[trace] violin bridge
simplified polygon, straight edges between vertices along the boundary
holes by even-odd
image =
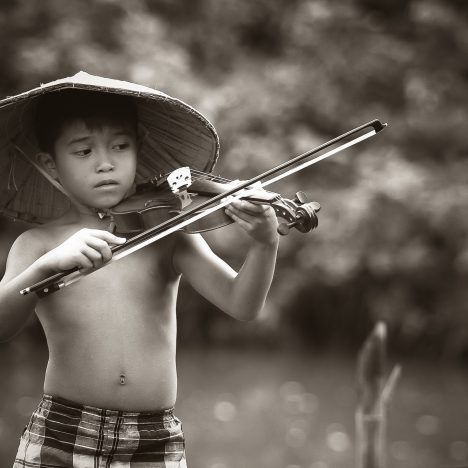
[[[174,194],[178,194],[180,190],[185,191],[192,183],[190,167],[181,167],[171,172],[167,177],[167,181],[171,190]]]

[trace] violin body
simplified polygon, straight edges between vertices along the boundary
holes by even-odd
[[[215,196],[227,192],[241,182],[229,181],[223,183],[199,177],[183,190],[179,190],[176,194],[172,191],[169,185],[162,183],[159,179],[157,184],[145,183],[137,187],[137,192],[112,208],[110,212],[116,227],[116,232],[124,234],[137,234],[160,224],[189,209],[194,209]],[[277,216],[290,223],[294,223],[297,219],[297,209],[301,206],[292,200],[285,199],[276,193],[257,189],[247,190],[247,193],[239,198],[255,203],[271,205]],[[182,228],[184,232],[191,234],[203,232],[219,228],[234,222],[223,210],[218,210]],[[314,215],[314,222],[307,226],[302,225],[302,229],[298,228],[301,232],[307,232],[318,225]],[[320,209],[320,205],[315,202],[314,206],[308,213],[309,217]]]
[[[155,189],[135,194],[127,198],[110,210],[109,212],[112,217],[116,227],[116,232],[124,234],[136,234],[154,226],[158,225],[174,216],[181,211],[181,202],[168,190],[156,188]]]

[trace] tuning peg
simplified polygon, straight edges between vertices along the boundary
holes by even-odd
[[[308,202],[308,197],[306,193],[302,191],[298,191],[295,195],[295,199],[293,201],[297,203],[303,204]]]
[[[316,212],[320,211],[321,207],[320,203],[315,201],[309,203],[309,206]]]
[[[278,235],[279,234],[283,236],[287,235],[290,231],[290,228],[296,225],[296,221],[292,221],[294,222],[286,223],[280,223],[277,228]]]
[[[321,206],[318,202],[309,202],[301,205],[297,208],[296,219],[288,223],[283,223],[279,224],[277,228],[277,232],[281,235],[287,235],[292,227],[294,227],[303,233],[308,232],[314,229],[318,226],[318,219],[316,213],[320,210]]]

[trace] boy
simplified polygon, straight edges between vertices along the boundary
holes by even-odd
[[[49,349],[43,397],[22,435],[14,467],[185,467],[184,441],[180,421],[172,414],[176,396],[176,296],[180,278],[183,274],[194,288],[225,312],[240,320],[252,320],[260,312],[272,280],[278,243],[277,222],[272,208],[236,200],[227,209],[227,213],[250,235],[251,243],[243,266],[237,273],[211,251],[200,235],[173,234],[101,269],[112,258],[110,247],[126,242],[122,234],[108,232],[109,218],[98,216],[132,193],[135,181],[151,163],[182,165],[179,156],[201,168],[212,167],[217,156],[217,137],[205,118],[180,101],[142,87],[134,94],[134,85],[80,73],[69,79],[57,81],[21,98],[26,103],[20,112],[24,134],[34,114],[39,150],[33,159],[16,144],[21,138],[12,139],[14,147],[70,199],[70,208],[59,217],[23,233],[11,248],[4,277],[0,284],[0,339],[6,340],[18,333],[34,309],[44,329]],[[74,267],[93,272],[74,285],[39,300],[35,295],[21,296],[18,291],[50,275]],[[161,146],[148,157],[143,147],[149,141]],[[158,107],[152,114],[148,106]],[[150,127],[158,119],[160,126]],[[25,191],[32,184],[23,184]]]

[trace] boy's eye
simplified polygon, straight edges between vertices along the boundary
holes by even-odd
[[[113,148],[120,151],[128,149],[130,147],[130,143],[126,142],[121,142],[123,143],[118,143],[113,145]]]
[[[91,152],[91,149],[89,148],[84,148],[86,149],[81,149],[74,152],[74,154],[80,157],[84,157],[88,156]]]

